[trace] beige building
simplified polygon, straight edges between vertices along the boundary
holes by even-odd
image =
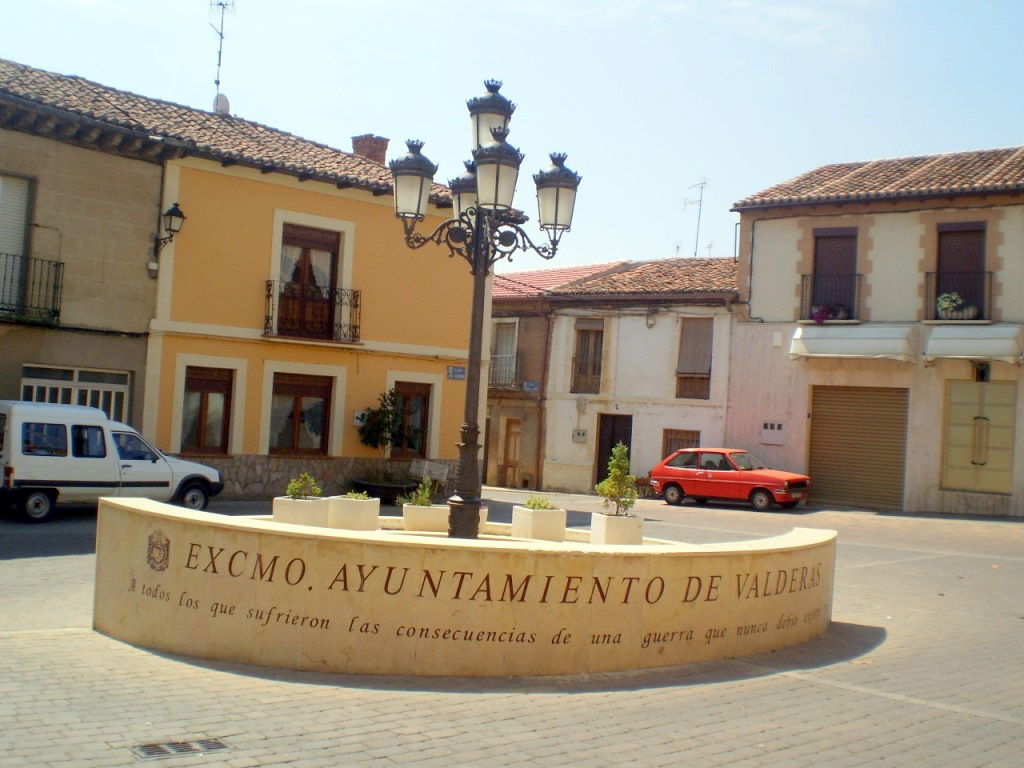
[[[68,90],[88,81],[54,75],[0,59],[0,254],[0,397],[100,406],[114,418],[137,424],[141,422],[147,330],[155,307],[156,285],[147,272],[159,223],[162,162],[181,151],[177,143],[157,138],[131,124],[97,120],[85,110],[70,109],[62,104]]]
[[[772,465],[812,475],[812,502],[909,511],[1024,516],[1024,403],[1021,384],[1024,271],[1024,148],[1004,149],[825,166],[740,201],[733,207],[741,216],[739,287],[750,313],[734,326],[726,437],[729,444],[754,450]]]

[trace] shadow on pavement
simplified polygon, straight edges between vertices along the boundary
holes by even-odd
[[[824,634],[808,643],[774,652],[742,658],[644,670],[589,675],[517,677],[430,677],[351,675],[281,670],[234,663],[210,661],[156,651],[149,651],[161,657],[203,668],[275,681],[375,690],[417,691],[422,692],[533,693],[609,692],[739,681],[794,671],[816,669],[842,663],[852,662],[882,644],[887,636],[885,628],[834,621]]]

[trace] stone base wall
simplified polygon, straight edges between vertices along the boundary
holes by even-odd
[[[225,486],[220,499],[247,499],[268,498],[283,495],[289,481],[305,471],[317,480],[324,496],[342,494],[350,490],[353,479],[375,478],[383,469],[397,477],[409,476],[410,462],[350,457],[285,457],[241,454],[224,457],[198,456],[195,460],[219,470]],[[457,460],[431,460],[449,464],[449,477],[455,477]]]

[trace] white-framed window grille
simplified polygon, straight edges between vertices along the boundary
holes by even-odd
[[[131,373],[127,371],[61,367],[38,365],[26,365],[22,367],[21,398],[26,401],[81,405],[101,408],[111,420],[126,422],[129,414]]]

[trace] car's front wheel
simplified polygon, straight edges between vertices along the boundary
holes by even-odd
[[[759,511],[765,511],[771,508],[774,500],[771,494],[767,491],[763,489],[756,489],[751,494],[749,500],[753,507]]]
[[[21,505],[21,512],[23,517],[30,522],[42,522],[48,519],[52,515],[55,501],[53,494],[49,492],[40,490],[28,493],[23,499]]]

